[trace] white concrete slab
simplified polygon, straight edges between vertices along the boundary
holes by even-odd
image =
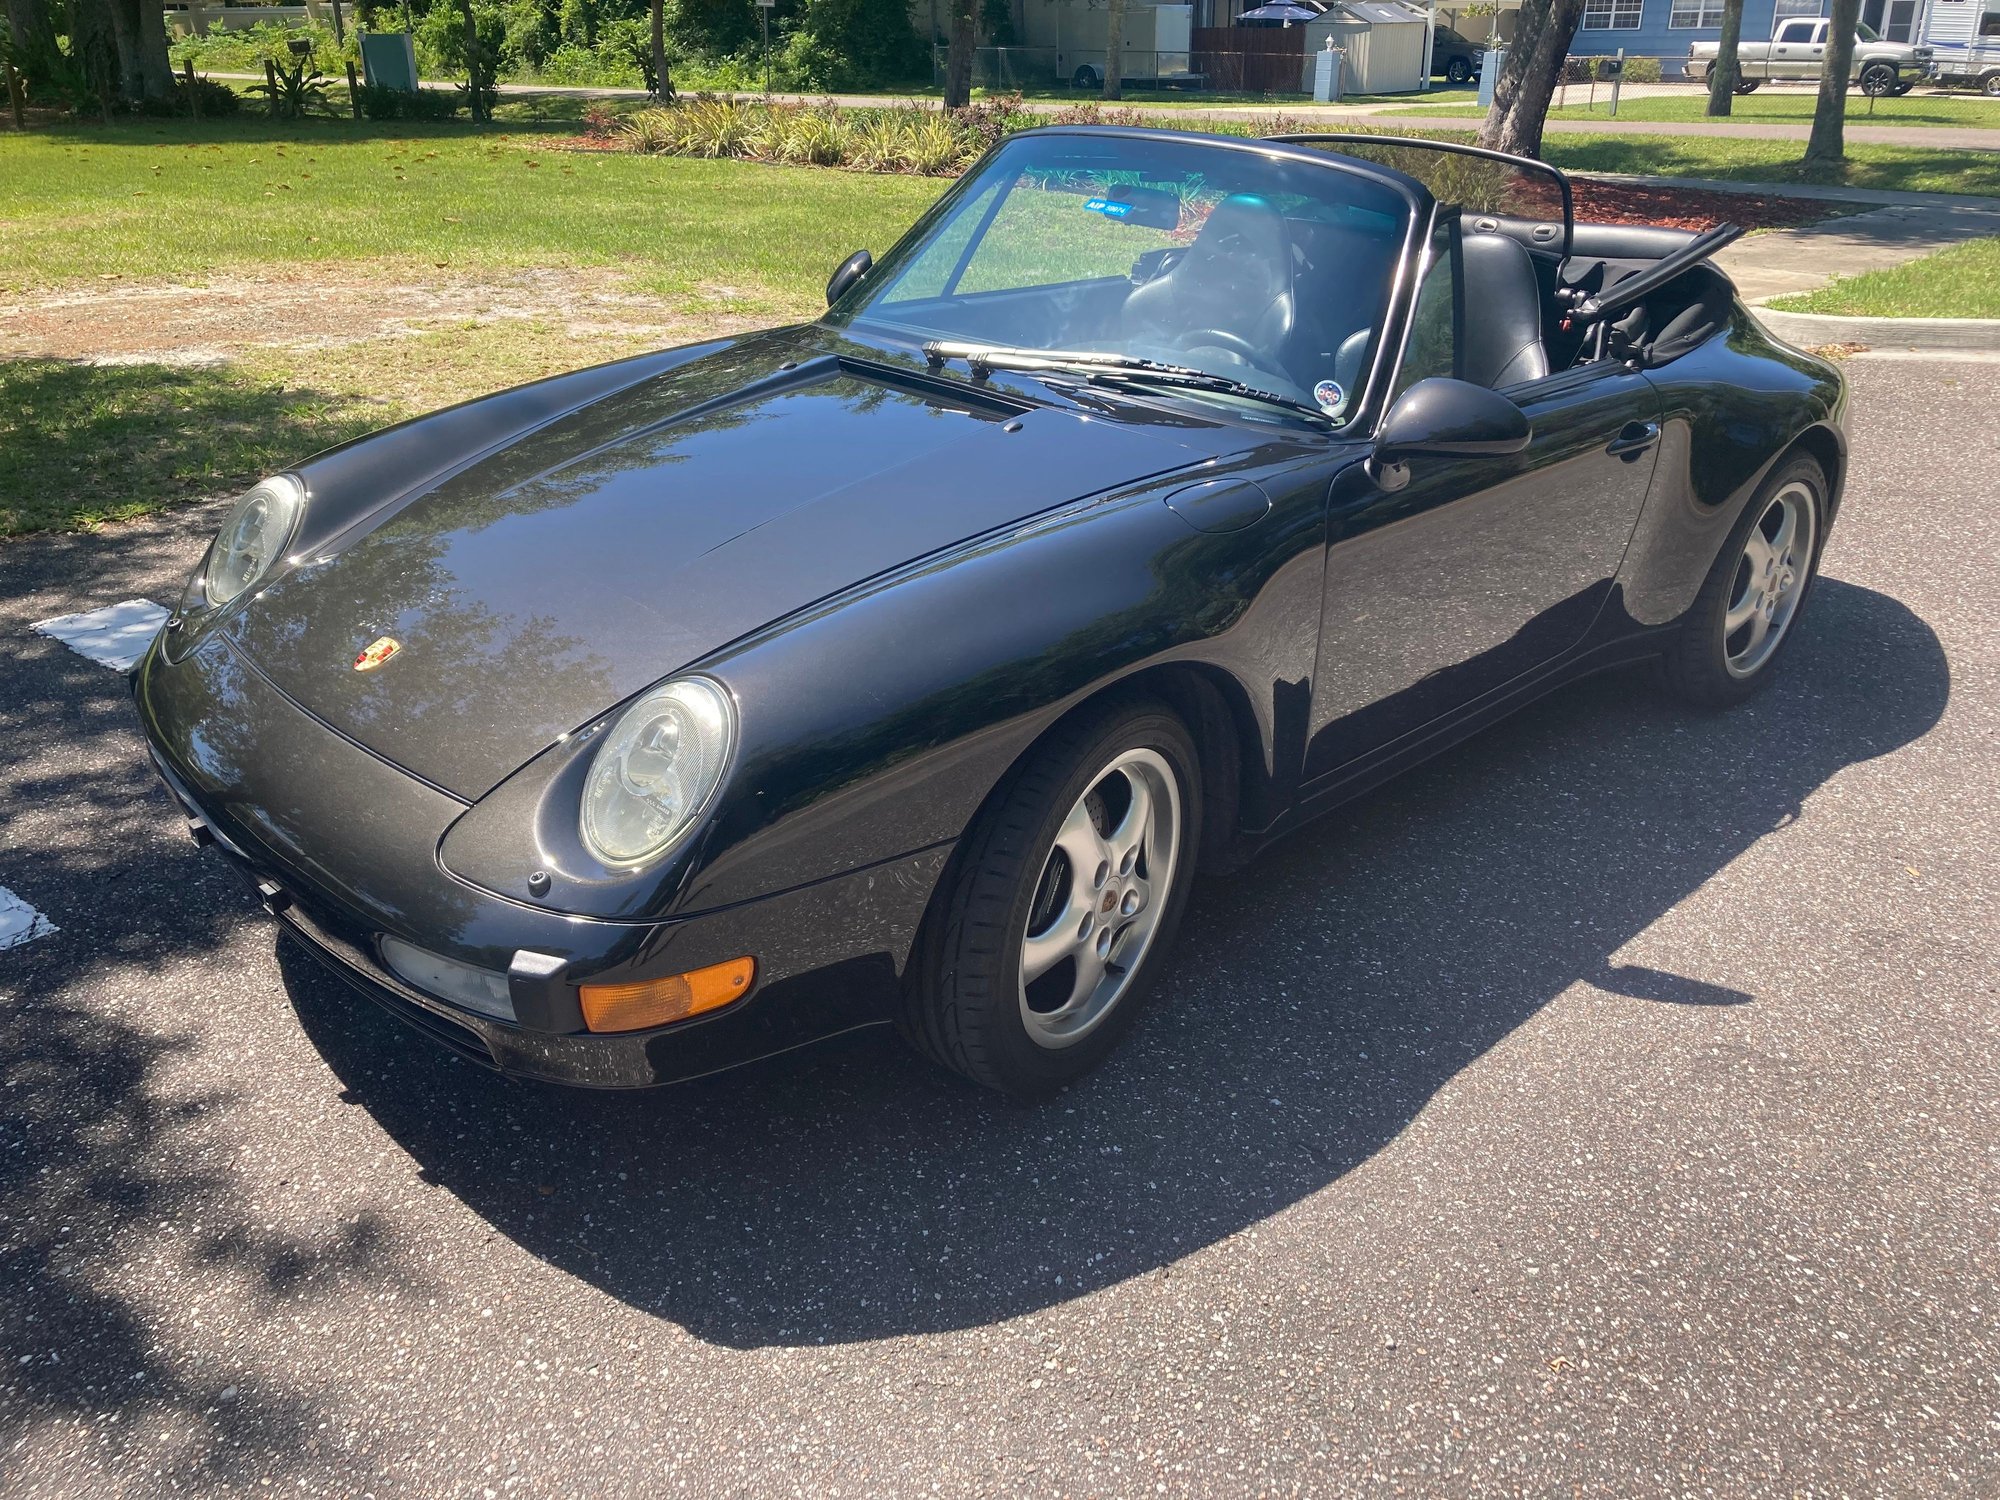
[[[5,887],[0,887],[0,951],[12,948],[59,930],[52,922]]]
[[[59,641],[83,655],[118,672],[129,672],[135,667],[170,612],[164,607],[148,599],[135,599],[80,613],[47,619],[36,623],[32,628]]]

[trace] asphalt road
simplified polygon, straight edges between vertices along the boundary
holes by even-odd
[[[504,1082],[437,1052],[285,951],[232,876],[193,848],[147,769],[118,678],[25,629],[36,618],[175,588],[213,514],[0,548],[0,880],[61,928],[0,958],[0,1489],[39,1495],[251,1488],[305,1494],[1291,1494],[1443,1492],[1948,1495],[2000,1492],[2000,876],[2000,596],[1993,365],[1856,359],[1852,494],[1782,681],[1745,710],[1699,718],[1665,705],[1637,673],[1577,687],[1291,841],[1239,878],[1202,887],[1162,1003],[1112,1066],[1054,1104],[1011,1108],[927,1072],[885,1032],[670,1092],[608,1098]]]

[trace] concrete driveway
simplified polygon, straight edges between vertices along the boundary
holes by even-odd
[[[1133,1045],[1088,1084],[1041,1108],[1008,1107],[929,1073],[882,1033],[666,1093],[599,1097],[504,1082],[434,1050],[291,954],[229,873],[194,849],[147,769],[119,678],[27,628],[42,617],[143,596],[170,601],[214,514],[0,548],[0,883],[55,927],[0,954],[0,1488],[16,1495],[240,1490],[311,1494],[1312,1494],[1352,1492],[1987,1495],[2000,1490],[2000,806],[2000,444],[1990,418],[1996,364],[1855,360],[1851,494],[1797,646],[1773,692],[1721,718],[1683,714],[1629,673],[1577,687],[1301,835],[1238,878],[1199,889],[1173,975]]]

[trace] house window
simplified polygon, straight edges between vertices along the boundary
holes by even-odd
[[[1781,20],[1788,17],[1819,17],[1823,12],[1823,0],[1775,0],[1774,19]]]
[[[1676,29],[1717,27],[1721,25],[1724,7],[1721,0],[1674,0],[1669,13],[1669,28]]]
[[[1585,0],[1581,26],[1583,30],[1628,30],[1640,28],[1644,0]]]

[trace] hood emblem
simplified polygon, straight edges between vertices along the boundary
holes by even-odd
[[[360,672],[372,671],[382,666],[401,650],[400,643],[392,637],[386,635],[377,638],[359,652],[353,661],[353,670]]]

